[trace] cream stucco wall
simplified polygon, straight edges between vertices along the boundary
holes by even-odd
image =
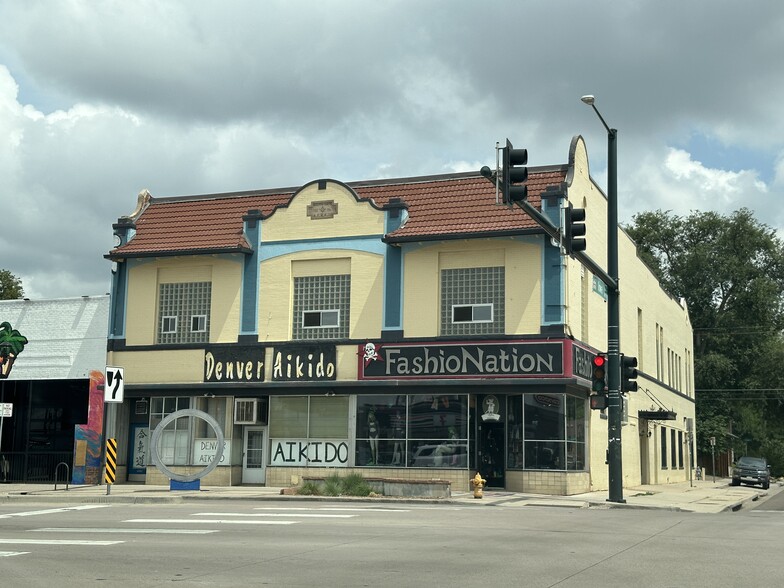
[[[541,325],[541,241],[531,238],[508,239],[445,241],[429,246],[404,248],[404,331],[407,337],[437,337],[440,333],[440,270],[446,269],[505,266],[505,334],[521,334],[538,333]]]
[[[212,283],[210,318],[210,343],[236,341],[239,325],[240,292],[243,256],[238,255],[168,257],[130,262],[128,280],[126,339],[127,345],[155,345],[159,319],[158,310],[160,284],[208,281]]]
[[[362,235],[383,235],[384,229],[385,213],[364,202],[357,201],[352,192],[346,186],[328,180],[325,189],[319,191],[317,183],[307,185],[294,197],[288,207],[280,207],[267,219],[263,221],[262,237],[264,242],[289,241],[305,239],[322,239]],[[332,201],[337,207],[337,214],[330,218],[312,218],[308,214],[308,207],[315,202]]]
[[[294,277],[345,274],[351,274],[351,305],[349,327],[349,338],[377,338],[380,334],[382,321],[383,283],[383,256],[356,250],[311,250],[284,255],[266,260],[261,265],[259,304],[259,342],[289,340],[292,334],[293,292]]]
[[[640,375],[638,382],[640,391],[626,394],[628,421],[622,428],[622,455],[624,487],[639,485],[646,475],[650,484],[688,480],[688,465],[682,469],[662,468],[654,434],[648,441],[647,430],[655,427],[642,427],[637,415],[640,410],[657,410],[663,408],[677,413],[677,421],[657,421],[657,429],[663,426],[686,433],[686,418],[694,418],[693,361],[692,332],[687,308],[663,290],[653,274],[637,255],[635,244],[623,230],[618,229],[621,352],[638,358]],[[573,258],[566,262],[566,313],[568,330],[577,338],[599,350],[607,350],[607,299],[595,290],[592,273]],[[576,142],[573,156],[574,166],[568,191],[570,201],[576,207],[586,209],[587,255],[603,268],[607,269],[607,199],[589,175],[587,151],[584,143],[581,138]],[[607,468],[595,466],[603,463],[608,442],[607,423],[599,411],[590,411],[590,453],[593,466],[591,481],[595,490],[608,487]],[[668,347],[681,356],[679,379],[669,378],[667,369],[662,369],[668,360]],[[659,354],[657,371],[657,329],[664,333],[663,346],[665,352]],[[688,459],[684,448],[684,462]]]

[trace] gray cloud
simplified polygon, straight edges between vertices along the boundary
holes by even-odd
[[[661,207],[683,212],[708,206],[724,212],[751,205],[765,221],[784,228],[784,216],[777,217],[784,181],[770,166],[784,159],[784,119],[779,114],[784,85],[777,61],[784,52],[784,5],[774,0],[741,4],[724,0],[597,2],[470,1],[316,2],[94,2],[75,0],[66,3],[22,2],[0,4],[0,198],[5,203],[2,266],[23,277],[28,294],[51,297],[106,292],[109,265],[101,257],[110,247],[111,223],[133,209],[140,188],[160,196],[298,185],[319,177],[351,180],[436,173],[493,163],[495,142],[507,138],[528,149],[532,166],[564,162],[572,135],[585,135],[594,176],[602,184],[606,165],[606,133],[594,115],[578,98],[592,92],[605,119],[619,130],[619,183],[624,220],[637,211]],[[705,153],[687,153],[683,148],[695,133],[710,137],[730,151],[761,153],[764,158],[754,169],[723,170]]]

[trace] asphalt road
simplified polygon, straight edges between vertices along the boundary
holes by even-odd
[[[780,546],[784,541],[784,513],[758,509],[735,513],[701,514],[639,509],[587,509],[521,506],[475,507],[342,503],[281,503],[210,500],[202,504],[102,505],[1,504],[0,512],[0,584],[11,587],[42,586],[49,588],[104,584],[115,586],[271,586],[304,587],[452,586],[473,587],[508,586],[577,588],[669,586],[722,587],[773,585],[780,574]]]

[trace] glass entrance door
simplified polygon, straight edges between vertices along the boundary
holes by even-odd
[[[246,427],[244,431],[244,446],[243,459],[242,484],[263,484],[266,480],[266,459],[265,455],[266,439],[267,434],[266,427]]]
[[[477,468],[486,482],[486,487],[499,488],[505,488],[505,467],[504,463],[505,447],[505,413],[498,397],[491,395],[480,396],[478,398],[478,417],[475,421],[477,425],[476,437],[477,455]],[[504,401],[504,396],[499,399]]]

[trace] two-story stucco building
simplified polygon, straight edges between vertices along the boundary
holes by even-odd
[[[478,470],[492,488],[564,495],[607,488],[607,418],[589,407],[591,358],[607,346],[607,290],[604,283],[568,255],[524,211],[497,203],[495,187],[477,172],[348,183],[324,179],[295,188],[168,198],[140,194],[136,210],[113,225],[118,245],[106,256],[114,263],[108,364],[125,368],[125,403],[110,407],[114,433],[120,442],[118,480],[166,481],[150,461],[149,433],[170,414],[185,407],[205,411],[221,425],[226,441],[221,463],[202,482],[215,485],[260,484],[281,485],[334,468],[374,477],[446,479],[463,491]],[[639,358],[639,391],[625,395],[623,437],[623,485],[689,480],[690,452],[688,429],[693,421],[692,333],[687,308],[664,292],[620,229],[621,352]],[[606,268],[607,198],[590,176],[584,140],[574,137],[566,164],[529,169],[528,200],[559,226],[567,204],[587,210],[587,255]],[[173,420],[161,434],[157,453],[171,471],[193,473],[214,457],[215,431],[198,417]],[[562,197],[542,197],[548,186],[566,186]]]

